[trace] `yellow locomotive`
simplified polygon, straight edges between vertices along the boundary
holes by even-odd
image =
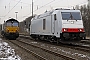
[[[7,20],[5,23],[4,21],[3,27],[3,31],[1,33],[2,36],[8,39],[15,39],[19,37],[19,22],[15,19],[11,19]]]

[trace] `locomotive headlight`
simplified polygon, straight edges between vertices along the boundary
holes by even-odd
[[[82,31],[82,29],[78,30],[81,31]]]
[[[66,32],[67,30],[68,29],[64,28],[63,27],[62,32]]]
[[[9,32],[9,30],[5,31],[8,32]]]
[[[65,28],[64,31],[67,31]]]
[[[18,32],[17,29],[16,32]]]
[[[85,30],[83,29],[79,29],[80,32],[83,32]]]
[[[6,29],[6,32],[9,32],[9,29]]]

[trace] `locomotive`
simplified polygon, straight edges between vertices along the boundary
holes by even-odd
[[[46,40],[58,42],[61,40],[63,41],[68,40],[75,40],[80,41],[81,39],[85,39],[86,35],[85,34],[83,23],[82,16],[81,18],[80,10],[70,9],[57,9],[50,11],[46,11],[45,13],[38,15],[33,18],[32,17],[30,28],[31,28],[30,32],[30,36],[34,38],[37,38],[43,40],[43,39]]]
[[[15,19],[11,18],[13,19],[10,19],[5,22],[4,21],[2,32],[1,30],[1,35],[6,38],[9,39],[15,39],[19,37],[19,22]]]

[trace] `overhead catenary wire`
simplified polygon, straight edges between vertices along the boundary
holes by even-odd
[[[15,6],[10,10],[9,11],[4,17],[5,17],[16,7],[21,0],[19,0]]]
[[[73,6],[69,6],[68,8],[72,7],[79,6],[83,4],[84,4],[88,3],[84,1],[85,2],[82,2]]]
[[[3,6],[2,7],[4,7],[5,9],[6,10],[7,7],[7,5],[10,5],[10,4],[12,0],[10,0],[10,2],[7,5]],[[5,16],[2,16],[2,17],[5,17]],[[1,6],[0,7],[1,7]],[[6,12],[6,11],[5,11]]]
[[[53,0],[48,3],[44,5],[39,8],[38,9],[42,8],[51,3],[55,1],[56,0]],[[36,11],[36,10],[35,9],[35,11]]]
[[[20,3],[31,5],[29,3],[21,2]],[[18,1],[13,0],[13,1],[18,2]]]
[[[55,0],[53,0],[40,7],[37,6],[37,9],[36,10],[34,10],[34,12],[48,5],[55,1]],[[29,3],[22,2],[20,1],[20,2],[19,1],[16,1],[16,2],[18,2],[23,4],[29,4],[30,5]],[[13,10],[14,7],[5,16],[6,17]],[[32,13],[31,11],[29,14],[26,15],[26,18],[28,15]],[[34,1],[34,4],[38,0]],[[21,6],[21,10],[23,6]],[[17,5],[18,3],[16,4]],[[15,0],[14,0],[15,1]],[[60,1],[61,1],[61,0]],[[16,7],[16,6],[15,6]]]
[[[54,0],[40,7],[40,8],[38,8],[38,9],[34,10],[34,12],[37,11],[38,9],[40,9],[46,6],[47,5],[51,4],[52,2],[56,1]],[[86,3],[86,2],[82,2],[82,3],[77,4],[77,5],[80,5]],[[68,5],[69,8],[69,5]],[[61,1],[61,0],[60,0]],[[76,5],[75,6],[76,6]]]
[[[53,0],[40,7],[37,6],[37,9],[32,12],[34,12],[50,4],[56,0]],[[31,11],[30,13],[23,17],[26,17],[32,13]],[[60,1],[62,0],[58,0]],[[69,6],[68,5],[68,7],[69,7]]]
[[[23,2],[19,2],[23,4],[32,5],[29,3]],[[39,0],[35,0],[37,1],[34,1],[34,3],[38,1]],[[18,2],[18,1],[13,0],[13,1]]]
[[[10,4],[12,0],[11,1],[6,5],[10,5]],[[6,6],[5,4],[5,8],[6,10]]]
[[[8,13],[3,17],[5,18],[16,6],[20,3],[31,5],[32,4],[21,2],[21,0],[15,2],[17,2],[17,3],[10,11],[10,7]],[[11,0],[8,5],[10,6]],[[6,10],[6,5],[5,8]],[[21,8],[22,10],[22,5]],[[35,0],[34,2],[36,2]],[[14,1],[16,0],[13,0]]]
[[[53,0],[48,3],[44,5],[33,11],[34,12],[44,7],[49,4],[50,4],[56,0]],[[28,14],[24,17],[27,17],[28,15],[32,13],[32,12]]]

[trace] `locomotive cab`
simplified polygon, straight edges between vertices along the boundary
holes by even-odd
[[[82,40],[80,39],[85,39],[86,35],[85,37],[85,31],[84,30],[82,18],[79,10],[70,10],[68,11],[67,9],[66,11],[62,11],[61,13],[62,17],[62,36],[61,34],[62,37],[60,38],[65,39],[65,38],[68,39],[77,39]]]

